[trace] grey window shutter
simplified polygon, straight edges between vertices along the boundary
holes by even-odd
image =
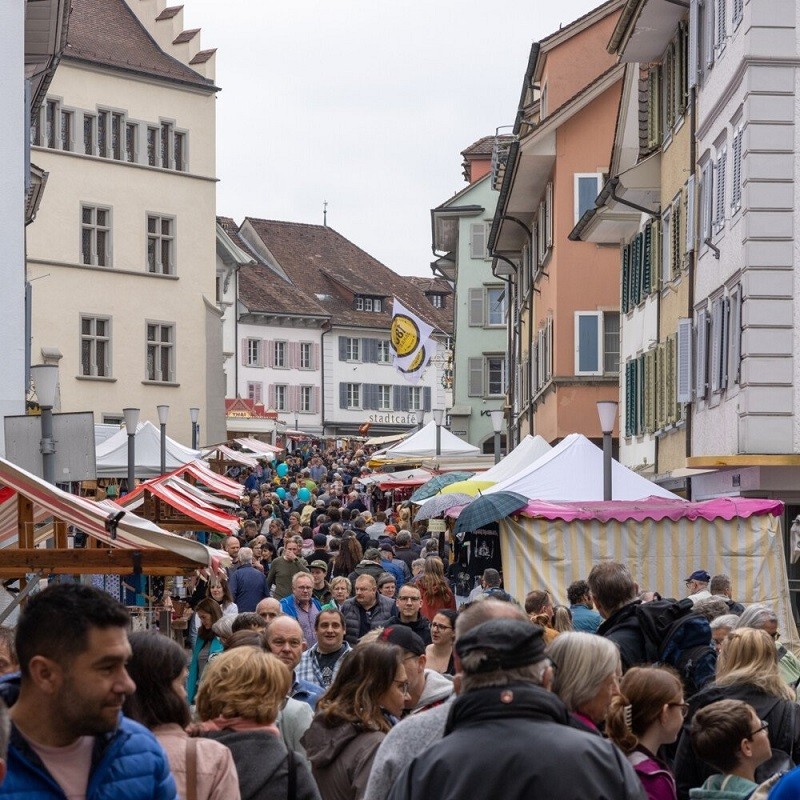
[[[377,363],[378,359],[378,342],[376,339],[368,338],[361,339],[362,357],[362,361],[366,363]]]
[[[398,385],[392,386],[392,408],[396,411],[401,411],[406,410],[407,406],[403,402],[403,396],[402,391],[404,387]]]
[[[484,292],[483,288],[470,288],[468,298],[469,308],[468,325],[474,327],[482,327],[484,324]]]
[[[468,396],[475,397],[483,396],[483,366],[484,362],[482,357],[468,358]]]
[[[431,410],[431,400],[432,392],[431,387],[423,387],[423,410],[427,412]]]
[[[378,407],[378,387],[373,384],[362,384],[362,408],[369,410],[376,410]]]
[[[408,410],[410,403],[410,386],[399,386],[400,392],[401,404],[397,410]]]
[[[347,384],[343,382],[339,384],[340,406],[341,409],[347,408]],[[340,342],[343,340],[340,336]],[[341,344],[340,347],[341,350]]]
[[[347,360],[347,338],[339,335],[338,339],[339,353],[339,360],[343,361]]]
[[[696,330],[696,360],[695,364],[696,370],[695,395],[698,400],[705,398],[707,389],[707,339],[708,333],[707,312],[703,310],[698,312]]]
[[[699,12],[699,0],[690,0],[689,15],[689,32],[688,55],[688,87],[692,88],[697,85],[699,68],[699,44],[698,37],[700,17]]]
[[[679,319],[677,333],[677,403],[690,403],[692,398],[692,365],[691,361],[692,351],[692,319]]]

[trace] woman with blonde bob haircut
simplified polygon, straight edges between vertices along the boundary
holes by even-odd
[[[701,786],[717,770],[697,756],[692,747],[689,728],[695,713],[713,702],[728,699],[742,700],[753,707],[760,719],[766,722],[774,759],[760,766],[756,776],[760,782],[775,771],[772,764],[778,764],[788,756],[797,764],[800,757],[800,706],[796,705],[794,691],[781,679],[778,669],[778,659],[773,640],[766,631],[749,628],[734,629],[723,642],[718,661],[715,683],[706,686],[690,699],[689,713],[679,741],[674,767],[678,785],[678,798],[688,798],[690,789]]]
[[[273,655],[253,646],[241,646],[225,652],[211,660],[205,672],[197,695],[197,712],[203,723],[204,735],[220,742],[230,749],[238,772],[241,797],[263,800],[281,800],[287,796],[290,783],[295,783],[297,800],[319,800],[319,793],[308,769],[284,744],[275,721],[290,688],[292,679],[288,668]]]
[[[612,698],[620,692],[618,682],[621,676],[621,662],[618,648],[611,641],[595,634],[580,632],[568,632],[558,635],[547,648],[547,654],[553,664],[554,670],[553,692],[563,701],[580,727],[599,734],[598,724],[603,721]]]

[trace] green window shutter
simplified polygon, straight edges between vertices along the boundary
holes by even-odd
[[[651,249],[651,292],[657,292],[660,288],[662,248],[661,229],[661,224],[657,221],[651,222],[651,238],[652,242]]]
[[[632,436],[632,415],[631,402],[632,394],[631,371],[631,362],[629,360],[625,365],[625,436]]]
[[[662,370],[663,351],[661,347],[657,346],[653,351],[653,383],[654,405],[654,431],[663,427],[662,408],[662,391],[661,384],[663,368]]]
[[[629,282],[631,247],[630,244],[622,246],[622,270],[621,293],[621,304],[622,312],[625,313],[629,310]]]
[[[652,433],[655,429],[655,397],[656,391],[655,372],[656,354],[655,350],[651,350],[646,355],[646,386],[645,391],[646,413],[646,422],[645,426],[648,433]]]
[[[650,294],[652,290],[652,256],[653,238],[652,234],[653,224],[648,222],[643,233],[644,248],[642,271],[642,295],[646,296]]]
[[[633,242],[633,249],[634,253],[633,258],[632,281],[632,286],[630,294],[630,302],[632,306],[638,305],[641,299],[641,284],[642,262],[642,234],[637,234]]]
[[[672,337],[667,337],[665,344],[665,417],[668,424],[675,421],[676,399],[675,384],[674,342]]]
[[[672,279],[679,278],[682,264],[681,229],[681,200],[680,196],[673,206],[671,227],[672,243],[671,253],[672,255]]]

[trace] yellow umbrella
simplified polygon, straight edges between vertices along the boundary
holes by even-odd
[[[481,491],[493,486],[496,482],[490,480],[471,479],[454,483],[444,487],[440,493],[445,494],[456,492],[464,493],[474,497]]]

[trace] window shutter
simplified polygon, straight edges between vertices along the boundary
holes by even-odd
[[[262,363],[273,369],[275,365],[274,350],[274,342],[271,340],[263,339],[261,343],[262,359]]]
[[[538,261],[541,266],[544,262],[547,252],[547,230],[545,204],[544,202],[539,204],[538,211],[538,229],[539,233],[538,240]]]
[[[643,232],[642,284],[642,296],[645,297],[651,293],[652,287],[652,256],[653,238],[652,234],[653,224],[652,222],[646,225]]]
[[[674,337],[667,337],[665,344],[665,390],[666,423],[672,423],[675,419],[675,399],[676,395],[675,390],[675,380]]]
[[[319,413],[320,409],[320,387],[314,386],[312,389],[312,404],[311,411],[314,413]]]
[[[410,402],[411,386],[399,386],[399,392],[401,403],[397,410],[408,410],[410,406]]]
[[[686,220],[685,253],[690,253],[694,250],[695,228],[695,177],[692,173],[687,180],[686,191]]]
[[[548,380],[552,377],[554,369],[553,366],[553,319],[551,315],[547,320],[545,327],[546,349],[545,374]]]
[[[339,384],[339,398],[340,408],[345,409],[347,408],[347,384],[343,382]],[[341,342],[341,336],[340,339]]]
[[[728,380],[728,364],[730,301],[729,298],[722,299],[721,320],[720,371],[719,383],[721,392],[725,390]]]
[[[679,277],[682,264],[681,229],[681,195],[679,195],[672,208],[671,230],[672,234],[672,245],[671,249],[672,267],[671,266],[673,279]]]
[[[531,353],[530,374],[531,392],[530,397],[535,396],[538,391],[539,387],[538,371],[539,367],[539,348],[538,343],[533,343]]]
[[[726,0],[716,0],[716,38],[715,43],[718,49],[724,47],[726,38],[726,19],[725,15],[726,7]]]
[[[312,347],[312,356],[313,360],[311,365],[314,370],[319,370],[320,366],[320,346],[318,343],[314,343]]]
[[[432,392],[431,387],[427,386],[423,388],[423,410],[427,412],[431,410],[432,396]]]
[[[722,299],[718,298],[712,302],[711,309],[710,344],[711,353],[710,366],[711,379],[710,380],[712,393],[717,393],[720,389],[720,368],[722,356]]]
[[[486,226],[484,222],[472,223],[470,226],[470,235],[471,257],[474,259],[482,259],[486,258]]]
[[[716,174],[716,205],[715,222],[718,228],[723,226],[725,221],[725,193],[726,171],[726,158],[727,154],[725,146],[720,151],[717,161]]]
[[[743,16],[743,8],[744,0],[733,0],[732,21],[732,25],[736,28],[741,21]]]
[[[553,183],[549,182],[546,187],[545,204],[546,228],[546,242],[549,249],[553,244]]]
[[[671,253],[670,249],[671,243],[671,218],[671,208],[667,208],[662,216],[661,223],[661,233],[660,237],[661,243],[661,283],[668,283],[671,278]]]
[[[630,304],[632,308],[640,303],[641,274],[642,250],[642,239],[641,232],[634,237],[633,243],[633,252],[631,276]]]
[[[703,310],[698,312],[697,316],[696,333],[696,370],[695,395],[698,400],[705,398],[707,389],[707,345],[708,331],[707,312]]]
[[[363,338],[361,341],[361,351],[362,361],[366,363],[377,363],[378,359],[378,342],[376,339],[368,338]]]
[[[712,68],[714,61],[715,28],[714,21],[714,0],[704,0],[703,5],[703,24],[704,42],[703,42],[706,72]]]
[[[652,66],[648,73],[648,82],[647,111],[648,117],[647,126],[648,136],[647,143],[648,149],[654,149],[659,146],[661,139],[661,109],[660,86],[660,68],[657,66]]]
[[[661,247],[661,225],[657,220],[651,223],[652,238],[651,255],[652,264],[651,271],[651,292],[659,291],[661,278]]]
[[[689,13],[688,52],[688,69],[687,82],[690,89],[696,86],[698,81],[699,61],[698,43],[699,21],[699,0],[690,0]]]
[[[656,391],[654,361],[655,351],[650,350],[645,355],[645,425],[644,423],[645,432],[652,433],[655,428],[655,393]]]
[[[378,389],[377,385],[371,384],[362,384],[362,407],[367,410],[376,410],[378,407]]]
[[[742,182],[741,177],[742,145],[742,130],[740,127],[734,135],[732,145],[732,193],[731,208],[734,213],[740,209],[741,205]]]
[[[631,371],[631,362],[629,360],[625,365],[625,436],[632,436],[632,423],[631,400],[632,394]]]
[[[268,397],[268,408],[275,409],[276,405],[276,393],[274,384],[269,384],[267,393]]]
[[[340,361],[347,361],[347,337],[340,336],[338,337],[339,357]]]
[[[645,364],[645,355],[643,354],[637,358],[637,429],[637,434],[642,434],[645,429],[645,393],[646,387]]]
[[[299,342],[289,341],[287,344],[287,366],[290,368],[299,368]]]
[[[289,399],[288,410],[298,412],[300,409],[300,387],[295,385],[290,385],[288,388],[288,393]]]
[[[664,391],[663,387],[664,375],[664,349],[663,345],[659,345],[654,350],[654,426],[656,430],[662,428],[664,424],[663,416],[663,395]]]
[[[621,308],[623,313],[627,313],[629,309],[629,290],[631,245],[627,244],[622,247],[622,269],[621,292]]]
[[[729,384],[740,384],[741,344],[741,307],[742,301],[741,288],[731,295],[729,345],[730,357],[730,361],[728,369],[728,376]]]
[[[248,342],[247,338],[241,339],[241,364],[246,367],[248,363]]]
[[[484,324],[484,289],[481,287],[469,289],[468,298],[469,306],[468,325],[472,327],[482,327]]]
[[[692,349],[692,319],[678,319],[677,338],[677,403],[691,403],[691,393],[692,365],[691,361]]]
[[[687,36],[686,23],[683,21],[679,23],[676,45],[675,72],[676,107],[678,115],[682,115],[687,106]]]
[[[484,369],[482,357],[468,358],[468,396],[475,397],[479,397],[483,396],[483,375]]]

